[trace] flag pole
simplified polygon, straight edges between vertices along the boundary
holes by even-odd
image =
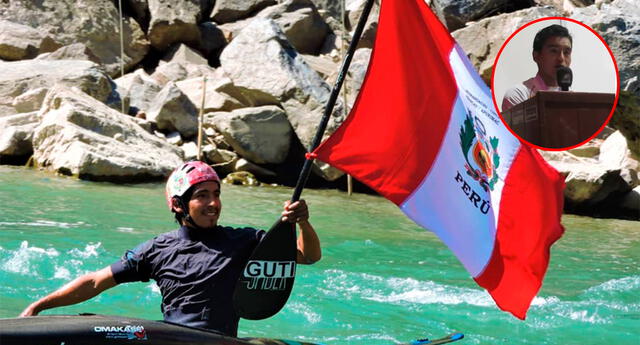
[[[247,274],[241,274],[236,285],[232,300],[237,315],[243,318],[253,320],[259,320],[275,315],[286,303],[294,285],[297,253],[295,224],[284,222],[279,218],[256,247],[250,257],[244,272],[248,272],[247,268],[252,263],[269,263],[275,265],[286,264],[290,269],[290,276],[275,279],[281,283],[277,289],[265,286],[264,279],[262,286],[258,283],[259,279]],[[348,52],[343,62],[337,79],[330,96],[318,129],[308,152],[313,152],[319,145],[332,112],[339,93],[347,70],[369,14],[374,0],[367,0]],[[304,164],[299,176],[295,190],[291,199],[292,203],[298,201],[310,173],[313,161],[312,154],[308,153]]]
[[[310,153],[312,153],[320,144],[330,118],[332,113],[350,64],[370,13],[374,0],[367,0],[346,54],[339,72],[338,77],[334,85],[319,125],[308,151]],[[307,153],[303,167],[299,175],[295,189],[291,199],[292,203],[298,201],[310,174],[314,159],[312,155]]]

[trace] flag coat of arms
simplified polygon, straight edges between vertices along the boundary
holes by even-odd
[[[540,288],[548,266],[550,246],[561,236],[564,230],[560,222],[563,204],[564,178],[533,149],[520,143],[503,125],[493,106],[490,91],[476,72],[465,54],[423,0],[382,0],[376,40],[365,80],[349,117],[315,152],[319,159],[350,174],[399,206],[404,213],[422,227],[434,232],[453,252],[478,284],[489,292],[499,307],[522,319]]]

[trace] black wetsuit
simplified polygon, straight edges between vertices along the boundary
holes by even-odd
[[[165,321],[196,327],[211,329],[230,336],[236,336],[239,318],[233,310],[232,295],[237,281],[253,250],[265,235],[264,231],[251,228],[235,228],[218,226],[214,229],[202,231],[187,227],[182,227],[178,230],[160,235],[125,253],[121,260],[111,265],[114,278],[117,283],[155,280],[162,293],[162,304],[161,308]]]

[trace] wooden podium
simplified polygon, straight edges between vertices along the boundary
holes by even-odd
[[[598,93],[551,91],[540,91],[533,98],[521,103],[502,113],[503,119],[508,126],[523,139],[533,144],[546,148],[563,148],[573,146],[591,137],[603,124],[607,119],[611,111],[615,98],[615,94]]]

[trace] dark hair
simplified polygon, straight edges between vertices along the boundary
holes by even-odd
[[[180,197],[175,196],[174,198],[177,199],[180,204],[181,202],[181,207],[185,212],[175,212],[173,209],[175,221],[179,224],[182,225],[183,221],[186,217],[188,214],[188,205],[194,191],[194,186],[192,186]]]
[[[544,44],[548,38],[553,37],[565,37],[569,39],[572,45],[572,37],[566,27],[556,24],[545,27],[540,30],[536,35],[533,42],[533,51],[540,52]]]

